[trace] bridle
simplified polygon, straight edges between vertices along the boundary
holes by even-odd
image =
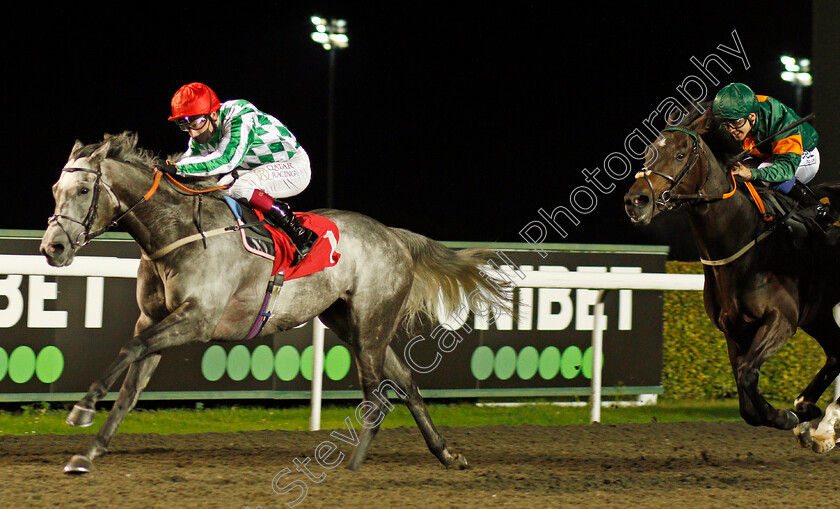
[[[62,169],[62,173],[84,172],[95,175],[92,202],[84,218],[80,220],[62,214],[55,214],[48,219],[48,225],[57,225],[65,235],[73,248],[78,249],[87,245],[90,241],[117,226],[119,222],[141,204],[149,200],[157,191],[164,173],[156,168],[153,183],[149,190],[136,202],[126,210],[112,219],[110,223],[101,229],[91,232],[97,216],[99,197],[103,186],[117,203],[120,202],[113,190],[102,178],[101,166],[97,165],[96,169],[68,166]],[[184,193],[192,195],[200,195],[228,188],[225,184],[204,189],[193,189],[184,185],[176,180],[172,175],[166,174],[169,182],[177,189]],[[74,240],[61,223],[62,219],[75,223],[82,226],[82,230]],[[206,237],[207,233],[202,233],[201,237]],[[234,231],[226,227],[225,231]],[[195,240],[189,236],[190,241]]]
[[[90,207],[82,220],[77,219],[61,214],[54,214],[48,220],[48,225],[56,225],[63,232],[74,249],[78,249],[87,245],[90,241],[115,227],[123,218],[134,210],[137,206],[146,201],[157,191],[162,173],[157,170],[151,189],[133,205],[124,212],[113,218],[109,224],[98,230],[90,232],[97,217],[99,199],[103,185],[116,203],[120,203],[111,187],[103,181],[101,168],[98,164],[95,169],[69,166],[62,169],[62,173],[84,172],[95,175],[92,200]],[[82,230],[74,240],[62,224],[61,219],[81,225]]]
[[[658,197],[654,197],[654,203],[671,211],[688,202],[697,201],[713,201],[730,198],[735,192],[735,185],[734,176],[730,173],[732,180],[732,190],[722,195],[705,195],[702,190],[709,178],[709,174],[706,175],[706,179],[696,193],[689,194],[675,193],[673,192],[689,174],[696,164],[703,149],[698,136],[695,132],[679,127],[667,127],[661,131],[678,131],[688,134],[692,139],[692,148],[688,158],[680,172],[674,177],[656,170],[645,167],[634,176],[638,179],[644,178],[653,194],[653,185],[648,177],[652,174],[658,176],[670,182],[670,187],[662,192]]]

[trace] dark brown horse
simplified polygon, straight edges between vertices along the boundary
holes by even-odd
[[[634,223],[646,224],[661,211],[685,207],[705,271],[704,301],[707,314],[726,337],[729,356],[738,390],[741,417],[750,425],[789,429],[823,415],[816,402],[840,372],[840,329],[832,316],[832,309],[840,300],[840,246],[831,246],[816,239],[798,248],[779,223],[764,220],[754,201],[733,178],[711,151],[709,143],[718,142],[721,132],[705,114],[681,127],[666,128],[648,150],[649,162],[625,196],[625,210]],[[826,362],[795,401],[793,410],[775,409],[759,391],[759,371],[763,363],[800,328],[813,337],[826,352]],[[832,196],[834,203],[840,202],[835,190]]]

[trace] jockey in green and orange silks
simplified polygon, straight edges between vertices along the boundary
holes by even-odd
[[[712,110],[715,117],[723,121],[723,125],[736,140],[742,142],[744,150],[750,150],[749,154],[762,160],[758,167],[751,169],[739,163],[734,170],[735,175],[751,180],[764,182],[787,195],[797,182],[806,184],[813,179],[819,168],[820,160],[817,145],[819,138],[815,129],[809,123],[804,123],[775,137],[770,143],[756,147],[756,143],[776,134],[801,118],[793,110],[774,98],[763,95],[756,95],[748,86],[741,83],[732,83],[722,88],[715,97]]]
[[[168,117],[190,136],[187,150],[177,162],[168,162],[158,168],[162,171],[183,176],[220,176],[219,184],[229,185],[228,192],[234,199],[247,202],[262,213],[269,222],[286,233],[298,249],[295,264],[306,254],[317,239],[315,234],[302,226],[287,204],[279,199],[296,196],[308,186],[311,176],[310,162],[307,154],[287,127],[274,117],[263,112],[246,100],[231,100],[221,103],[211,88],[201,83],[190,83],[180,88],[171,100],[172,115]]]
[[[786,194],[804,208],[816,207],[816,224],[825,232],[829,233],[830,243],[837,243],[837,230],[830,227],[835,221],[826,205],[820,202],[807,185],[819,171],[820,157],[817,145],[819,138],[815,129],[807,121],[791,129],[785,129],[801,119],[797,113],[779,101],[769,96],[755,94],[747,85],[740,83],[731,83],[720,90],[713,101],[712,114],[722,121],[722,127],[741,143],[748,156],[762,161],[754,168],[750,168],[738,161],[732,169],[733,174],[745,179],[763,182],[766,186]],[[769,139],[769,143],[757,144]]]

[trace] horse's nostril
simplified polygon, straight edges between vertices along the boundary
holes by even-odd
[[[65,247],[61,244],[52,244],[47,248],[48,254],[53,255],[57,255],[62,253]]]
[[[629,207],[642,207],[646,206],[649,202],[649,197],[643,194],[637,194],[639,195],[625,196],[625,205]]]

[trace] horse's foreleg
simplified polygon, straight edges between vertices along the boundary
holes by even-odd
[[[161,358],[161,354],[152,354],[139,361],[132,363],[128,370],[125,380],[105,423],[101,427],[94,440],[85,453],[80,455],[74,455],[64,469],[65,473],[71,474],[86,473],[91,470],[93,460],[105,454],[112,439],[125,416],[136,404],[140,395],[148,383]]]
[[[66,421],[70,425],[83,427],[90,426],[93,422],[95,411],[95,406],[108,392],[113,384],[132,363],[150,354],[170,347],[201,339],[205,333],[197,328],[197,322],[188,319],[192,309],[189,303],[185,303],[161,321],[137,334],[128,344],[121,349],[116,360],[108,367],[102,377],[91,385],[88,392],[74,407]]]
[[[730,348],[730,355],[735,355],[732,361],[739,394],[740,412],[746,423],[756,426],[768,426],[780,429],[791,430],[800,422],[792,411],[776,409],[764,398],[759,389],[759,370],[764,361],[777,351],[794,332],[789,322],[781,317],[779,311],[773,311],[767,318],[764,323],[756,332],[745,355],[737,355],[737,349]]]
[[[425,440],[430,451],[448,468],[465,469],[470,467],[465,457],[459,453],[454,455],[448,450],[446,441],[436,428],[420,393],[419,389],[413,379],[411,371],[389,345],[386,354],[384,370],[386,378],[397,384],[403,392],[397,394],[406,405],[412,414]]]
[[[144,343],[136,337],[121,349],[117,358],[106,370],[105,375],[91,385],[88,392],[72,409],[66,420],[67,424],[79,427],[87,427],[94,423],[95,406],[106,394],[116,380],[125,370],[140,354],[144,349]]]

